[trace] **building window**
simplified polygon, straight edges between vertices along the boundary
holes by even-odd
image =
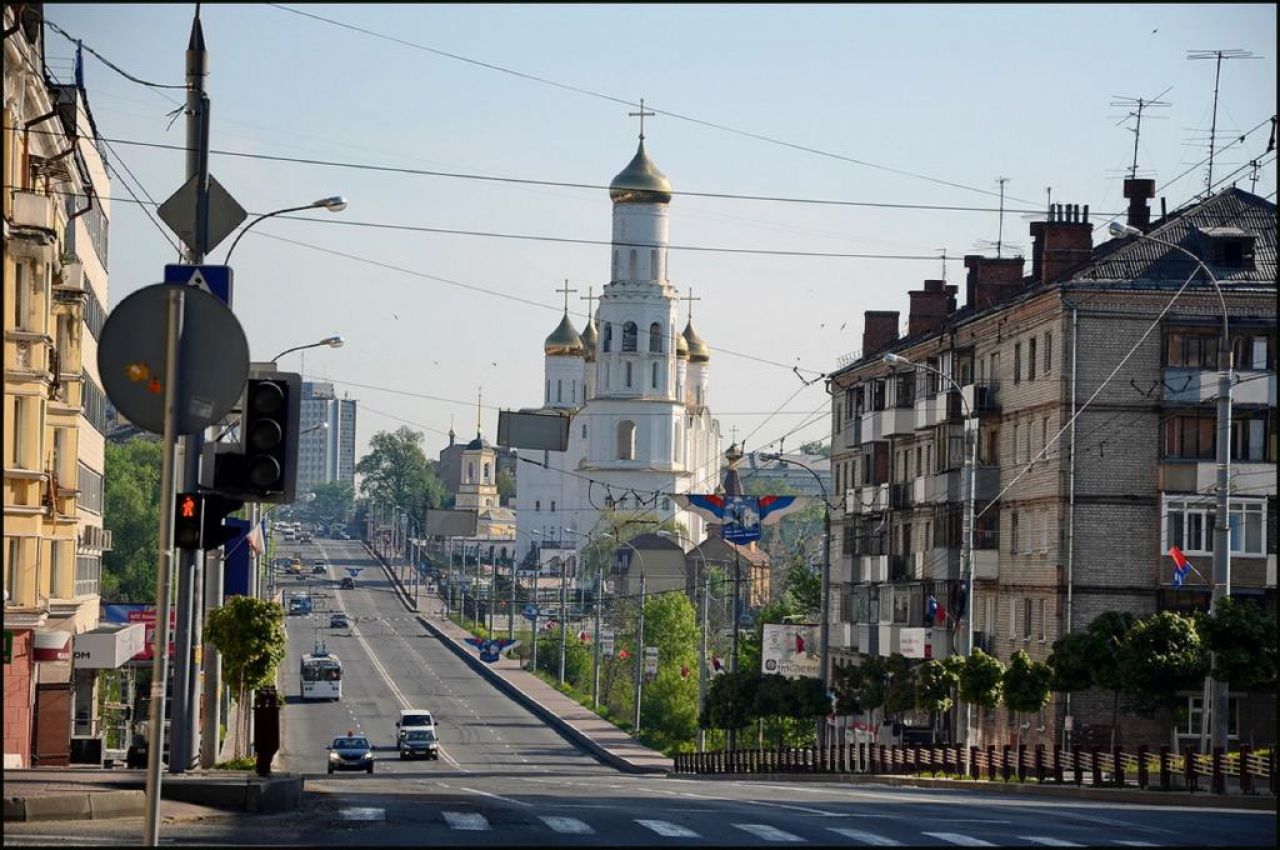
[[[550,503],[550,513],[556,513],[556,500],[551,500]]]
[[[586,439],[587,435],[587,425],[583,422],[581,429],[581,435],[582,439]]]
[[[1166,553],[1170,546],[1176,545],[1187,555],[1211,555],[1213,550],[1213,533],[1216,522],[1216,499],[1212,497],[1166,499],[1163,508],[1164,520],[1163,524],[1164,534],[1161,550]],[[1232,554],[1260,557],[1266,555],[1266,499],[1232,499],[1230,504],[1231,522],[1230,544]]]
[[[632,375],[633,377],[633,364],[629,362],[624,363],[625,373],[625,387],[630,388],[633,382]]]
[[[474,463],[470,461],[467,464],[466,483],[474,483]]]
[[[1275,417],[1275,410],[1256,409],[1241,412],[1239,418],[1233,416],[1231,423],[1231,453],[1233,461],[1254,462],[1276,462],[1277,456]]]
[[[1029,639],[1032,634],[1032,626],[1033,600],[1030,598],[1023,598],[1023,628],[1022,633],[1023,637]]]
[[[657,389],[658,385],[658,376],[659,364],[655,362],[656,363],[651,364],[651,388]]]
[[[986,623],[989,636],[996,637],[999,635],[999,602],[998,597],[991,596],[987,599],[986,610]]]
[[[617,428],[617,451],[616,460],[633,460],[635,456],[635,435],[636,427],[633,422],[626,420],[619,422]]]
[[[535,512],[540,512],[541,508],[541,504],[540,500],[535,500]]]
[[[28,419],[28,413],[30,406],[30,402],[28,398],[21,396],[14,396],[13,405],[13,430],[11,463],[15,468],[24,469],[29,468],[26,462],[28,438],[30,430]]]
[[[1010,527],[1011,531],[1010,536],[1010,554],[1016,554],[1019,552],[1020,528],[1019,523],[1019,515],[1016,511],[1011,513]]]
[[[633,281],[637,279],[637,252],[634,248],[629,250],[628,280]]]
[[[649,280],[660,280],[658,266],[658,253],[657,249],[650,249],[650,256],[649,261],[650,265],[649,270]]]
[[[1044,359],[1043,366],[1043,372],[1046,376],[1051,372],[1053,356],[1053,340],[1052,333],[1046,333],[1044,341],[1044,350],[1043,355]]]
[[[1202,733],[1202,726],[1204,715],[1203,696],[1188,696],[1187,701],[1187,708],[1184,720],[1178,724],[1178,736],[1183,737],[1191,737],[1198,738]],[[1228,699],[1228,738],[1237,738],[1239,725],[1239,699],[1233,696]]]
[[[1015,385],[1021,383],[1021,343],[1015,343],[1013,361],[1014,368],[1013,379]]]
[[[545,401],[549,404],[551,400],[550,387],[550,380],[549,377],[546,381]]]
[[[1242,335],[1233,337],[1233,362],[1236,369],[1243,371],[1270,371],[1273,364],[1271,338],[1263,335]]]
[[[603,332],[602,351],[606,353],[611,352],[612,336],[612,324],[607,322],[604,325]]]
[[[562,379],[557,379],[556,384],[556,401],[561,403],[562,399]]]
[[[64,565],[64,554],[65,544],[61,541],[55,539],[50,541],[50,582],[49,597],[54,598],[62,598],[61,587],[63,581]]]
[[[482,467],[483,482],[487,484],[490,480],[490,472],[491,468],[489,463],[485,462]]]
[[[1051,518],[1051,512],[1047,510],[1041,515],[1041,521],[1039,547],[1041,553],[1047,553],[1049,548],[1049,530],[1052,524],[1050,520]]]
[[[635,322],[628,321],[624,323],[622,335],[622,352],[633,352],[637,351],[637,326]]]
[[[1211,334],[1176,331],[1166,333],[1164,340],[1164,365],[1170,367],[1205,369],[1217,369],[1218,338]]]
[[[1170,416],[1165,422],[1163,446],[1163,457],[1169,459],[1199,459],[1210,460],[1214,459],[1216,450],[1216,415],[1211,412],[1196,412],[1188,414]]]
[[[663,353],[663,334],[661,324],[655,322],[651,324],[649,331],[649,353]]]
[[[101,568],[101,557],[96,556],[77,556],[74,592],[75,597],[99,595]]]
[[[1045,598],[1038,600],[1038,623],[1037,636],[1039,641],[1044,642],[1046,639],[1046,628],[1047,606]]]
[[[32,317],[32,269],[29,263],[17,262],[15,266],[14,326],[16,330],[28,330]]]
[[[1046,416],[1042,421],[1041,436],[1041,444],[1047,455],[1048,444],[1048,436],[1049,420]]]
[[[1021,431],[1022,429],[1020,424],[1015,423],[1013,427],[1013,433],[1012,460],[1014,464],[1018,463],[1020,459]]]
[[[1027,377],[1029,382],[1035,380],[1036,375],[1037,345],[1037,341],[1034,337],[1029,340],[1028,349]]]
[[[21,573],[20,568],[21,564],[22,542],[19,538],[9,537],[6,541],[7,554],[5,565],[6,569],[4,586],[9,595],[9,600],[22,605],[23,599],[17,584]]]

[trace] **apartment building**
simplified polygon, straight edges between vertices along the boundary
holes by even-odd
[[[300,411],[298,454],[297,493],[304,494],[313,491],[318,485],[334,481],[344,481],[354,484],[355,464],[356,400],[336,397],[332,382],[304,382]]]
[[[1195,262],[1168,242],[1201,258],[1221,286],[1234,354],[1231,481],[1231,592],[1276,609],[1276,207],[1268,201],[1232,187],[1151,222],[1152,180],[1127,180],[1128,223],[1145,233],[1094,244],[1087,208],[1057,206],[1031,226],[1033,245],[1029,274],[1023,258],[965,257],[967,305],[957,308],[958,286],[934,280],[911,294],[905,337],[900,337],[897,311],[867,312],[862,353],[833,374],[833,478],[844,508],[833,520],[832,652],[834,664],[858,663],[859,655],[900,653],[909,658],[941,658],[963,650],[971,616],[975,645],[1006,662],[1019,648],[1044,661],[1059,635],[1083,629],[1102,611],[1208,610],[1211,588],[1195,574],[1176,589],[1167,547],[1177,544],[1211,577],[1211,530],[1215,508],[1215,397],[1223,302]],[[1074,743],[1105,745],[1110,726],[1111,698],[1091,693],[1056,697],[1023,731],[1023,743],[1061,743],[1069,710]],[[1274,740],[1274,701],[1244,713],[1245,695],[1232,693],[1230,733]],[[965,469],[974,452],[973,611],[967,611],[961,564],[966,525]],[[1168,743],[1171,718],[1125,717],[1119,740],[1134,744]],[[979,743],[1011,743],[1018,732],[1002,708],[980,717]],[[1180,743],[1199,743],[1200,693],[1188,694],[1176,734]],[[886,352],[906,359],[888,364]]]
[[[79,637],[97,627],[102,553],[111,547],[111,533],[103,528],[105,397],[97,370],[97,343],[108,304],[107,239],[110,197],[105,165],[83,86],[82,61],[77,57],[73,82],[55,81],[45,67],[41,4],[5,5],[3,162],[4,176],[4,475],[5,767],[68,764],[71,737],[97,734],[96,667],[92,651],[81,653]]]

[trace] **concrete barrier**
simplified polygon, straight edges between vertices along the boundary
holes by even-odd
[[[78,820],[89,819],[91,815],[88,793],[78,792],[38,797],[25,797],[21,820],[30,821],[65,820]]]
[[[140,817],[146,814],[145,792],[137,790],[121,790],[117,791],[100,791],[89,794],[90,817],[94,820],[129,817]]]

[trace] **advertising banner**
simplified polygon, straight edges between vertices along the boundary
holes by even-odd
[[[611,657],[614,653],[614,634],[611,632],[602,632],[600,636],[600,652],[602,657]]]
[[[155,636],[156,610],[155,606],[141,603],[125,603],[121,604],[102,604],[102,623],[143,623],[145,627],[145,647],[131,658],[134,661],[148,662],[152,660]],[[176,651],[175,643],[177,614],[175,610],[170,610],[170,628],[169,657],[173,658]]]
[[[764,624],[763,629],[762,654],[762,674],[779,674],[790,678],[809,677],[820,678],[819,627],[813,624]]]
[[[644,649],[644,677],[646,681],[652,681],[656,678],[658,670],[658,664],[659,648],[655,646],[646,646]]]

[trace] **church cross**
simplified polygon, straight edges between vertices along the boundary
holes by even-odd
[[[645,138],[644,131],[644,118],[647,116],[656,116],[656,113],[652,111],[646,111],[644,107],[644,99],[640,98],[640,111],[627,113],[630,117],[640,117],[640,132],[639,137],[642,142]]]
[[[694,297],[692,288],[690,286],[689,295],[680,300],[688,301],[689,320],[691,323],[692,317],[693,301],[703,300],[699,297]]]
[[[565,285],[563,289],[557,289],[556,291],[564,294],[565,298],[564,297],[565,304],[564,308],[567,315],[568,307],[569,294],[578,290],[570,288],[568,279],[565,279]]]
[[[588,319],[590,322],[593,318],[593,301],[595,300],[593,294],[593,286],[589,286],[589,294],[585,298],[580,296],[580,300],[588,300]]]

